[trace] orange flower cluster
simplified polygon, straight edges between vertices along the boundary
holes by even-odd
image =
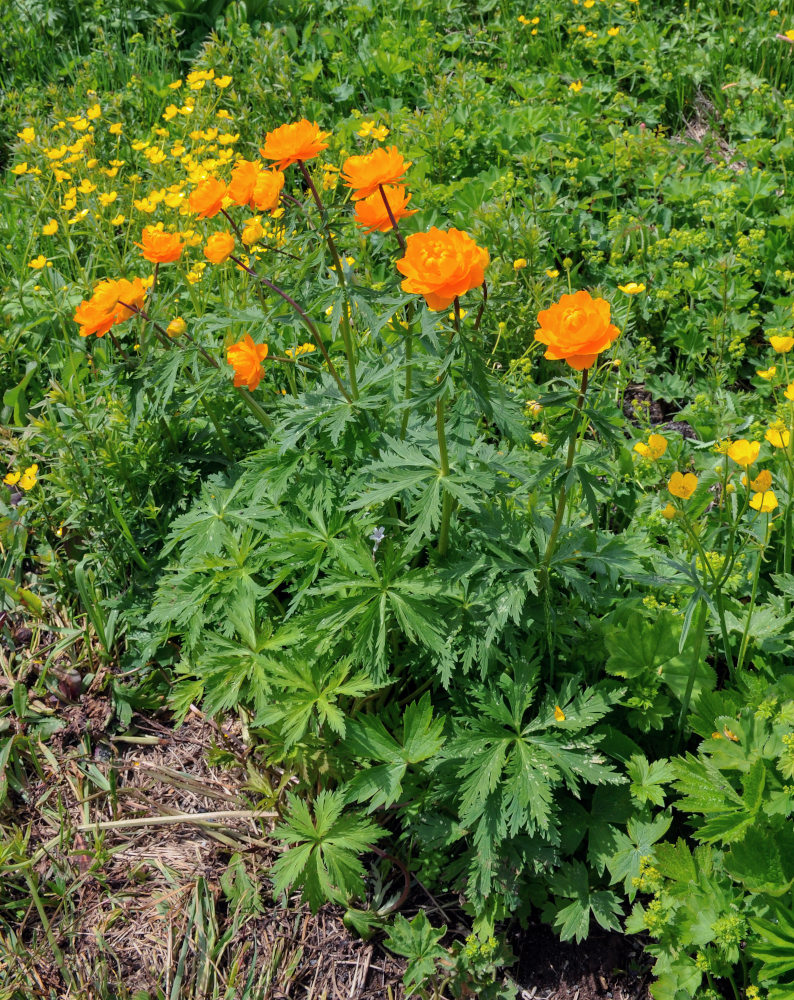
[[[163,263],[174,262],[180,259],[185,244],[178,233],[168,233],[156,226],[148,226],[143,229],[141,243],[134,244],[141,248],[143,257],[147,260],[154,263]]]
[[[73,319],[80,326],[79,335],[85,337],[95,334],[100,338],[114,325],[127,319],[135,314],[133,309],[141,309],[144,303],[146,292],[140,278],[135,277],[131,282],[125,279],[102,281],[95,287],[92,297],[88,300],[83,300],[77,307]]]
[[[403,178],[412,161],[405,162],[395,145],[387,149],[379,148],[369,154],[351,156],[345,161],[340,175],[348,188],[353,189],[352,197],[354,201],[366,198],[378,191],[379,186],[395,184]]]
[[[592,297],[589,292],[582,290],[572,294],[564,294],[558,302],[538,314],[539,329],[535,331],[535,340],[547,346],[545,357],[551,360],[563,360],[576,370],[589,369],[594,363],[598,354],[607,349],[619,335],[619,329],[610,323],[610,305],[606,300]]]
[[[294,162],[310,160],[320,152],[328,148],[328,144],[322,141],[331,133],[322,132],[316,122],[312,123],[303,118],[300,122],[285,124],[266,134],[264,146],[260,148],[260,153],[263,158],[275,161],[275,166],[282,171]]]
[[[392,221],[389,215],[390,210],[395,222],[405,217],[415,214],[416,210],[408,210],[407,205],[411,198],[411,194],[407,193],[404,185],[384,185],[382,195],[380,190],[357,202],[355,208],[354,221],[368,233],[375,231],[386,232],[392,228]],[[388,200],[388,210],[384,199]]]
[[[468,291],[481,285],[484,280],[484,271],[490,260],[488,251],[478,246],[465,232],[452,228],[446,232],[432,226],[428,232],[408,235],[405,255],[395,266],[406,277],[401,286],[404,291],[423,295],[430,309],[436,311],[449,307],[455,299]]]
[[[246,333],[240,341],[227,347],[227,361],[235,370],[234,383],[235,387],[245,386],[252,391],[256,389],[265,373],[262,363],[268,354],[268,344],[255,344],[250,334]]]

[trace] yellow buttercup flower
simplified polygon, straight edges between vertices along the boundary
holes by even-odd
[[[647,444],[640,442],[634,445],[634,451],[643,457],[653,461],[657,460],[666,452],[668,444],[667,440],[662,435],[654,434],[650,434]]]
[[[110,125],[109,130],[110,134],[118,136],[121,135],[123,127],[122,123],[114,123]]]
[[[513,261],[513,268],[517,271],[522,269],[527,266],[527,260],[523,258],[519,258]]]
[[[684,499],[688,499],[694,492],[697,487],[698,480],[696,476],[692,473],[683,474],[677,470],[672,475],[668,483],[668,491],[674,496]]]
[[[58,230],[58,222],[54,219],[50,219],[49,222],[42,226],[42,235],[54,235]]]
[[[772,482],[772,476],[768,469],[763,469],[754,479],[750,481],[750,486],[753,491],[760,492],[765,492],[770,489]],[[747,486],[747,475],[742,477],[742,484]]]
[[[568,88],[570,92],[571,91],[575,93],[579,93],[582,89],[583,84],[581,80],[578,80],[571,83]]]
[[[214,78],[213,82],[219,89],[224,89],[230,85],[232,81],[232,77],[228,75]]]
[[[607,34],[611,37],[615,37],[619,34],[620,30],[619,26],[614,26],[607,29]]]
[[[26,491],[31,490],[36,484],[37,480],[38,464],[33,464],[24,470],[19,479],[19,483],[20,488]]]
[[[559,271],[556,269],[546,269],[545,272],[548,277],[552,279],[559,277]]]
[[[97,103],[87,110],[86,115],[89,120],[94,120],[98,119],[101,115],[101,105]]]
[[[785,398],[789,400],[794,401],[794,383],[790,383],[787,387],[784,393]]]
[[[533,442],[544,448],[548,443],[548,436],[544,433],[540,432],[536,432],[531,435]]]
[[[19,471],[14,471],[12,470],[7,473],[3,480],[4,485],[12,486],[16,485],[19,481],[21,474]]]
[[[767,430],[765,434],[765,438],[774,448],[787,448],[790,440],[790,433],[785,427],[782,421],[778,421]]]
[[[769,513],[778,507],[778,501],[774,492],[770,490],[763,492],[758,492],[754,494],[749,503],[752,508],[762,513]]]
[[[39,255],[31,260],[28,264],[29,267],[36,270],[41,269],[49,265],[48,259],[43,255]]]
[[[35,140],[35,130],[31,127],[22,128],[22,131],[17,133],[17,137],[24,143],[29,144]]]
[[[794,337],[790,336],[769,336],[769,342],[774,351],[778,353],[789,353],[794,347]]]
[[[638,283],[631,281],[624,285],[618,285],[619,290],[628,295],[634,295],[645,291],[646,286],[642,283]]]
[[[561,722],[566,720],[566,716],[564,712],[559,705],[555,705],[554,714],[555,721]]]
[[[757,460],[760,449],[760,442],[751,442],[745,439],[739,439],[730,445],[727,452],[728,456],[739,465],[746,467],[752,464]]]
[[[757,370],[757,375],[762,378],[766,380],[771,380],[775,376],[777,369],[775,365],[773,365],[769,368],[764,370]]]
[[[675,507],[670,503],[668,502],[661,512],[662,516],[663,517],[668,520],[672,520],[676,517],[677,511]]]

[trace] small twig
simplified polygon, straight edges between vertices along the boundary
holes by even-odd
[[[77,832],[91,832],[106,829],[117,829],[156,825],[169,825],[184,823],[202,825],[208,823],[222,823],[226,820],[232,819],[255,818],[277,818],[280,813],[273,811],[265,811],[248,809],[244,810],[219,811],[196,814],[181,814],[161,816],[139,817],[129,819],[97,822],[82,824],[74,828]]]

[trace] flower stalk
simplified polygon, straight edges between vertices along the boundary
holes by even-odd
[[[340,256],[331,231],[326,210],[309,172],[302,160],[297,160],[300,170],[317,206],[322,222],[327,244],[333,260],[337,279],[343,292],[344,300],[340,326],[347,362],[352,399],[358,399],[358,391],[352,333],[349,318],[349,296]]]
[[[549,567],[556,541],[564,516],[568,492],[566,484],[567,475],[573,464],[581,419],[581,415],[588,383],[589,369],[585,367],[582,372],[582,378],[574,412],[574,418],[570,436],[565,468],[565,477],[563,481],[552,528],[547,544],[542,563],[541,580],[543,586],[547,586]]]

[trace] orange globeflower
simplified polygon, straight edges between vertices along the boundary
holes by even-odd
[[[209,237],[204,248],[204,255],[211,262],[215,264],[219,264],[227,260],[234,250],[235,244],[234,236],[230,233],[225,231],[216,233]]]
[[[240,160],[233,169],[230,182],[227,189],[228,196],[238,205],[247,205],[251,200],[262,166],[259,161]]]
[[[134,244],[142,249],[144,259],[154,263],[164,263],[177,261],[181,256],[184,245],[179,234],[168,233],[157,227],[148,226],[143,229],[141,243]]]
[[[552,360],[563,360],[576,370],[590,369],[598,354],[609,348],[620,332],[617,327],[610,323],[610,304],[602,298],[593,299],[589,292],[582,290],[572,294],[564,294],[558,302],[538,314],[539,327],[535,332],[534,339],[547,346],[545,358]]]
[[[100,339],[116,323],[124,321],[134,315],[134,310],[126,307],[130,306],[140,309],[144,303],[146,292],[140,278],[136,278],[131,282],[125,279],[103,281],[97,285],[91,298],[83,301],[77,306],[73,320],[80,325],[79,333],[83,338],[95,333]]]
[[[407,238],[405,256],[396,263],[396,268],[406,277],[401,286],[404,291],[423,295],[430,309],[436,311],[448,308],[456,298],[468,291],[481,285],[484,280],[484,271],[490,260],[488,250],[478,246],[465,232],[452,228],[446,232],[432,226],[428,232],[411,234]]]
[[[192,211],[198,213],[198,218],[212,218],[222,209],[224,199],[227,193],[227,186],[217,178],[209,177],[200,183],[191,193],[189,199],[189,206]]]
[[[131,282],[126,279],[119,279],[117,286],[118,297],[116,311],[116,321],[120,322],[130,318],[135,314],[135,309],[143,309],[146,294],[146,290],[140,278],[136,277]]]
[[[373,194],[359,201],[355,208],[354,221],[369,233],[374,231],[385,232],[392,228],[392,223],[380,191],[376,190]],[[408,210],[406,206],[411,198],[411,193],[406,194],[405,187],[401,185],[388,185],[383,188],[395,221],[413,214],[418,210]]]
[[[411,162],[406,162],[393,144],[389,149],[378,148],[369,154],[351,156],[345,162],[342,168],[341,176],[348,187],[353,189],[353,200],[365,199],[378,190],[379,185],[394,184],[402,179]]]
[[[285,174],[279,170],[265,170],[259,173],[249,204],[255,211],[274,211],[278,206],[280,197],[285,181]]]
[[[309,160],[328,147],[323,141],[331,132],[321,132],[317,123],[303,119],[299,122],[285,124],[266,134],[264,146],[260,148],[260,153],[264,159],[274,160],[279,170],[283,170],[292,163]]]
[[[227,361],[235,370],[234,383],[236,387],[246,386],[250,390],[256,389],[265,373],[262,361],[268,356],[268,344],[255,344],[250,334],[245,333],[243,339],[227,348]]]

